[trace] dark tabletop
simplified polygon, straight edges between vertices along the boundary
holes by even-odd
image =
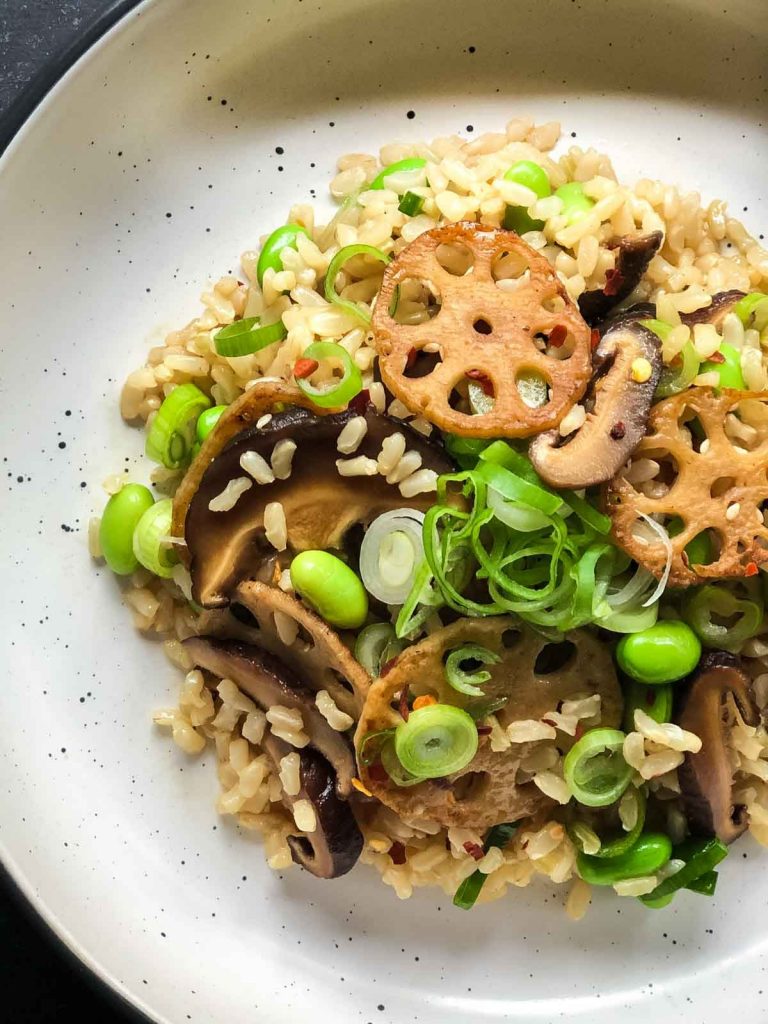
[[[63,1019],[71,1019],[77,1024],[111,1024],[138,1019],[126,1013],[110,998],[97,991],[82,967],[62,955],[58,947],[5,881],[0,878],[0,979],[4,981],[0,1019],[9,1024],[61,1024]],[[36,73],[80,35],[111,5],[111,0],[0,0],[0,118]]]

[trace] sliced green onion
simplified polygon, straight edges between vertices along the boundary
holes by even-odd
[[[406,646],[396,638],[394,627],[389,623],[374,623],[364,628],[358,635],[355,643],[354,654],[356,659],[374,679],[378,677],[382,666]],[[398,647],[397,652],[394,645]]]
[[[381,749],[381,763],[392,782],[399,787],[410,787],[423,781],[423,777],[415,776],[404,768],[397,755],[394,741],[390,739],[385,742]]]
[[[184,383],[175,388],[164,400],[153,419],[146,441],[146,453],[148,457],[170,469],[178,469],[190,460],[192,447],[195,443],[197,419],[211,404],[210,399],[192,383]]]
[[[402,605],[411,591],[416,573],[423,561],[422,529],[424,514],[416,509],[404,508],[391,511],[378,516],[371,524],[365,534],[360,549],[360,574],[367,591],[378,600],[387,605]]]
[[[283,269],[281,252],[286,248],[297,249],[297,235],[302,234],[309,237],[309,232],[300,224],[287,224],[279,227],[271,233],[264,243],[257,264],[257,279],[260,287],[263,283],[264,274],[268,268],[278,272]]]
[[[639,321],[640,326],[644,327],[656,334],[659,339],[663,342],[667,341],[673,329],[673,325],[658,319],[647,319]]]
[[[658,618],[658,602],[652,605],[631,610],[620,610],[611,612],[599,619],[599,627],[621,634],[640,632],[654,625]]]
[[[474,468],[481,452],[495,442],[480,438],[469,438],[451,434],[445,434],[443,438],[446,449],[453,460],[463,468],[469,469]]]
[[[269,325],[262,325],[259,317],[255,316],[235,321],[216,332],[213,337],[214,344],[217,354],[228,358],[249,355],[286,338],[287,330],[281,320]]]
[[[136,526],[133,535],[133,551],[136,558],[144,567],[157,576],[165,578],[170,578],[178,559],[169,539],[172,528],[172,499],[164,499],[156,502],[145,511]]]
[[[326,272],[324,290],[326,300],[354,316],[366,326],[370,325],[371,319],[371,314],[355,302],[341,297],[336,290],[336,278],[346,262],[357,255],[366,255],[380,261],[386,265],[390,262],[390,257],[381,250],[373,246],[361,243],[357,243],[341,248],[331,261]]]
[[[723,341],[719,346],[720,363],[712,360],[707,360],[702,363],[699,370],[700,374],[717,373],[720,387],[741,390],[745,390],[746,386],[741,366],[741,351]]]
[[[705,646],[737,653],[745,642],[760,631],[764,615],[764,607],[758,586],[754,585],[747,589],[750,598],[740,598],[723,584],[712,584],[697,588],[683,606],[683,616]],[[715,619],[726,620],[720,622]]]
[[[551,516],[563,505],[562,499],[557,495],[533,484],[495,463],[491,462],[485,462],[481,460],[476,472],[485,483],[492,488],[505,499],[518,501]]]
[[[522,532],[529,532],[540,529],[549,525],[550,521],[549,517],[544,513],[520,502],[508,501],[492,487],[488,487],[487,494],[488,505],[493,511],[497,519],[513,529]]]
[[[324,358],[340,361],[343,371],[342,378],[318,388],[311,384],[305,379],[297,379],[296,384],[303,394],[316,405],[325,408],[344,407],[362,390],[362,379],[360,371],[349,354],[341,345],[328,341],[312,343],[303,353],[303,357],[321,362]]]
[[[361,740],[358,746],[358,759],[361,764],[368,766],[376,762],[380,759],[381,749],[386,740],[394,737],[395,728],[394,727],[367,733]]]
[[[444,777],[460,770],[472,761],[478,748],[478,735],[475,722],[466,712],[455,706],[443,704],[433,704],[411,712],[407,720],[397,726],[395,736],[395,752],[400,763],[409,774],[420,779]]]
[[[604,728],[596,728],[588,731],[571,749],[565,757],[563,766],[565,780],[574,798],[585,806],[596,807],[606,806],[616,801],[626,789],[632,776],[632,769],[624,760],[622,750],[625,734],[619,730]]]
[[[564,492],[563,501],[581,520],[598,533],[603,534],[609,534],[612,526],[611,518],[600,512],[584,498],[572,492]]]
[[[685,861],[682,869],[664,880],[648,895],[640,898],[642,902],[661,899],[672,895],[680,889],[687,888],[695,881],[709,874],[728,855],[728,848],[718,839],[689,839],[673,850],[673,858]]]
[[[693,384],[694,379],[699,373],[701,360],[697,354],[693,344],[690,340],[685,342],[678,357],[681,361],[680,367],[663,366],[655,394],[656,398],[664,398],[678,394]]]
[[[483,669],[473,669],[468,671],[461,666],[466,662],[476,662],[482,665],[499,663],[501,659],[497,654],[480,645],[466,644],[461,647],[450,652],[445,663],[445,674],[448,682],[452,688],[466,695],[480,697],[485,696],[480,686],[491,678],[491,673]]]
[[[712,870],[689,882],[684,888],[695,893],[712,897],[715,893],[718,880],[718,871]]]
[[[612,839],[602,840],[598,851],[590,855],[599,858],[609,858],[621,856],[628,852],[635,844],[643,831],[646,815],[646,798],[642,789],[630,785],[622,799],[629,800],[633,803],[635,812],[635,822],[630,831],[622,831]],[[597,838],[596,833],[582,822],[576,822],[568,827],[569,835],[579,849],[584,853],[584,846],[585,832],[589,832]]]
[[[483,872],[476,870],[461,883],[454,896],[453,903],[458,908],[468,910],[475,904],[487,877]],[[485,854],[492,848],[502,848],[507,845],[518,829],[518,823],[502,823],[491,828],[484,841],[483,848]]]
[[[426,198],[408,190],[403,196],[398,205],[398,210],[405,215],[413,217],[421,213]]]
[[[752,320],[758,308],[764,301],[768,312],[768,295],[761,292],[751,292],[740,299],[735,305],[733,311],[739,318],[745,327],[749,327],[753,326]]]
[[[468,701],[464,706],[464,710],[472,717],[475,722],[479,722],[487,718],[492,714],[506,706],[510,699],[507,695],[506,697],[490,698],[486,698]]]
[[[392,175],[404,172],[419,170],[426,166],[426,159],[418,157],[410,157],[395,162],[383,168],[376,176],[367,187],[370,190],[380,190],[386,188],[385,179]]]

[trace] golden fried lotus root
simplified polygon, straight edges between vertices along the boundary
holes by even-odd
[[[513,722],[537,720],[559,709],[563,700],[600,694],[601,712],[583,725],[617,726],[621,722],[623,701],[609,651],[587,632],[578,630],[564,635],[557,645],[511,617],[494,617],[486,619],[461,619],[405,650],[384,675],[375,681],[368,692],[355,737],[360,777],[373,795],[407,821],[423,820],[478,829],[532,815],[553,802],[531,781],[532,771],[526,761],[540,744],[535,741],[515,742],[500,747],[494,738],[481,729],[477,754],[465,768],[447,777],[399,787],[384,773],[382,764],[370,763],[366,736],[395,727],[402,721],[402,693],[411,696],[428,695],[440,702],[479,712],[483,703],[507,701],[494,713],[502,730]],[[444,662],[447,654],[467,644],[479,645],[499,655],[499,663],[484,665],[491,678],[481,686],[485,697],[470,697],[453,689],[445,677]],[[574,740],[559,733],[564,748]]]
[[[387,267],[373,317],[374,340],[383,382],[406,407],[446,431],[472,437],[523,437],[556,426],[584,391],[591,372],[590,330],[548,261],[512,232],[468,223],[456,223],[427,232],[408,245]],[[399,322],[400,289],[416,280],[438,295],[439,309],[435,317],[422,323]],[[479,383],[489,400],[473,414],[455,408],[470,382]],[[461,276],[450,272],[450,245],[458,243],[472,259],[472,266]]]
[[[758,565],[768,560],[768,530],[763,519],[763,505],[768,499],[768,393],[694,387],[658,403],[651,411],[647,433],[633,453],[632,462],[608,484],[606,499],[616,541],[630,556],[659,578],[667,561],[666,546],[642,516],[661,517],[670,534],[673,554],[669,585],[684,586],[710,579],[756,574]],[[691,540],[705,532],[711,549],[708,564],[692,564],[685,549]],[[637,467],[644,478],[653,477],[644,494],[639,488]],[[650,460],[647,465],[637,466],[639,460]]]

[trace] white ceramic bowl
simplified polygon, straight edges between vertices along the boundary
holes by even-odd
[[[515,113],[560,120],[578,142],[610,151],[621,177],[656,177],[727,198],[755,233],[765,225],[765,58],[768,47],[764,0],[658,0],[518,0],[322,0],[157,0],[140,4],[95,45],[48,95],[15,138],[0,163],[1,429],[3,459],[1,637],[4,664],[1,808],[3,860],[28,898],[78,956],[155,1022],[378,1022],[555,1021],[720,1021],[737,1007],[743,1021],[764,1020],[766,856],[745,840],[727,863],[715,901],[681,897],[669,911],[650,913],[631,900],[599,899],[580,925],[566,920],[559,895],[539,886],[465,915],[431,891],[402,904],[363,866],[344,879],[324,884],[294,869],[281,879],[266,869],[258,841],[216,818],[213,758],[190,762],[150,725],[151,710],[174,699],[178,678],[159,649],[136,636],[109,571],[94,571],[86,552],[86,519],[104,503],[99,482],[117,466],[143,472],[140,435],[121,424],[116,403],[121,380],[163,332],[196,314],[198,293],[314,188],[323,197],[336,155],[391,140],[497,128]]]

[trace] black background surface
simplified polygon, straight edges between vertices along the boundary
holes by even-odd
[[[86,971],[71,958],[62,956],[57,942],[51,940],[47,932],[6,881],[0,878],[0,979],[2,986],[0,1020],[5,1024],[59,1024],[66,1019],[78,1024],[94,1022],[121,1024],[139,1019],[121,1008],[117,1001],[97,990]],[[65,48],[111,5],[110,0],[0,0],[0,118],[38,71]]]

